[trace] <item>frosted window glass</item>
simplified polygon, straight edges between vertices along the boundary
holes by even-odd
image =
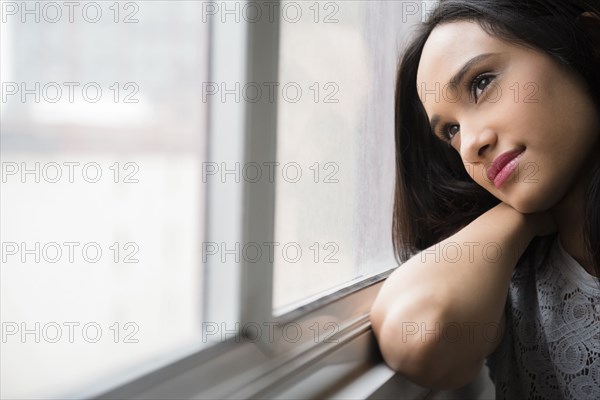
[[[397,61],[411,24],[421,19],[429,4],[418,2],[386,1],[296,2],[283,1],[282,9],[290,8],[289,15],[281,21],[279,80],[281,88],[279,100],[277,158],[280,170],[276,183],[276,215],[275,242],[281,243],[275,257],[274,311],[279,314],[345,286],[395,267],[391,239],[391,224],[394,180],[393,105]],[[297,18],[290,12],[297,5],[302,5],[302,18]]]

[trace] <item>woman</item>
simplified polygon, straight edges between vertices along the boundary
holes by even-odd
[[[406,262],[387,279],[374,304],[370,317],[386,363],[420,385],[437,388],[459,388],[472,380],[486,361],[499,398],[517,399],[534,398],[600,398],[600,148],[600,3],[596,0],[442,0],[410,44],[399,67],[396,94],[396,187],[392,238],[398,259]]]

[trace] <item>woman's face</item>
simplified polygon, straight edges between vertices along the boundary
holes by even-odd
[[[586,93],[583,81],[560,66],[544,53],[508,43],[489,35],[475,22],[454,22],[435,27],[424,48],[417,76],[418,92],[436,135],[451,144],[459,153],[470,176],[480,185],[502,201],[525,214],[549,209],[563,198],[576,178],[585,173],[584,169],[598,144],[600,125],[598,113],[590,96]]]

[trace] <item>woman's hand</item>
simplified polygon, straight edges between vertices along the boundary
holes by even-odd
[[[528,214],[521,214],[525,216],[527,223],[528,227],[530,227],[531,231],[534,236],[547,236],[557,232],[557,227],[556,222],[553,215],[550,211],[545,211]],[[521,213],[517,210],[516,210],[506,203],[502,203],[497,207],[509,207],[516,212]]]

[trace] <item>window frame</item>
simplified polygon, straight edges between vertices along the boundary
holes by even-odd
[[[339,292],[323,297],[316,301],[277,317],[273,316],[273,302],[274,266],[273,259],[269,258],[258,263],[242,260],[242,297],[243,302],[240,306],[242,327],[256,325],[263,327],[273,327],[274,341],[267,335],[261,335],[259,343],[265,351],[273,355],[278,355],[311,340],[303,334],[298,342],[292,343],[284,338],[284,328],[290,324],[300,324],[304,333],[307,326],[297,321],[316,324],[321,318],[318,314],[306,321],[302,321],[308,312],[341,296],[349,290],[355,290],[372,282],[368,279]],[[244,182],[243,240],[242,244],[275,242],[274,231],[275,225],[276,183],[264,179],[257,182]],[[277,161],[277,101],[272,102],[264,98],[257,102],[247,102],[246,110],[245,164],[254,163],[260,164]],[[246,82],[278,82],[280,22],[276,17],[273,22],[263,19],[256,23],[248,23],[247,58],[248,73]],[[331,321],[325,321],[335,328],[344,323],[344,319],[330,317]],[[353,320],[358,315],[347,315],[348,320]]]

